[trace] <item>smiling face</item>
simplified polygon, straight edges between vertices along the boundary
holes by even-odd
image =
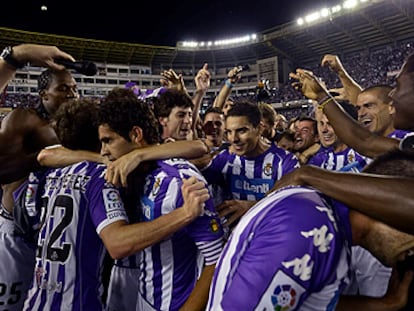
[[[253,157],[261,153],[257,148],[261,135],[259,127],[253,127],[246,116],[229,116],[226,118],[225,135],[233,150],[236,154],[240,156]]]
[[[315,117],[317,121],[317,126],[320,143],[325,147],[334,147],[338,140],[338,138],[336,135],[334,130],[325,114],[318,110],[315,114]]]
[[[295,123],[295,131],[294,151],[298,151],[301,152],[305,150],[311,146],[318,141],[318,136],[314,129],[314,125],[313,121],[307,120],[300,120]]]
[[[376,91],[369,91],[360,93],[358,96],[356,105],[358,110],[358,120],[362,126],[369,130],[372,133],[382,136],[386,136],[394,130],[393,123],[393,119],[394,109],[390,102],[385,102],[380,97]]]

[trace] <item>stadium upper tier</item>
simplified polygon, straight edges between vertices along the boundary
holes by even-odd
[[[55,45],[71,54],[78,59],[85,59],[101,62],[150,66],[154,73],[167,67],[178,68],[190,65],[198,68],[206,62],[213,66],[222,67],[254,62],[256,60],[276,56],[296,66],[302,66],[320,61],[321,56],[327,53],[337,54],[343,56],[361,50],[371,50],[384,45],[394,45],[398,42],[414,38],[414,0],[378,0],[371,1],[368,5],[311,25],[298,25],[296,21],[269,29],[259,34],[259,39],[254,43],[237,47],[222,49],[191,50],[180,47],[156,46],[97,40],[23,31],[14,29],[0,28],[0,45],[4,46],[22,43],[34,43]]]

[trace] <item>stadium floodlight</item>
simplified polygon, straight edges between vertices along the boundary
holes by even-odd
[[[358,5],[358,1],[356,0],[346,0],[343,4],[343,8],[346,9],[350,9],[356,7]]]
[[[194,48],[198,46],[198,43],[195,41],[185,41],[181,44],[183,44],[183,48],[184,47]]]
[[[328,17],[330,13],[330,12],[328,8],[323,8],[322,10],[321,8],[320,15],[323,17]]]
[[[320,18],[320,14],[319,12],[316,12],[312,13],[306,16],[305,19],[306,22],[309,23],[316,21]]]
[[[297,18],[297,24],[300,26],[306,24],[310,24],[322,21],[327,18],[331,19],[339,15],[342,10],[350,10],[356,8],[360,4],[366,6],[371,2],[376,2],[369,0],[346,0],[341,4],[336,5],[330,8],[323,8],[318,11],[309,14],[302,18],[303,17]],[[381,0],[376,0],[379,1]]]
[[[333,13],[337,13],[341,11],[342,9],[341,5],[337,5],[333,7],[332,6],[331,11]]]
[[[211,46],[218,47],[224,47],[228,45],[240,45],[249,44],[257,41],[259,39],[258,38],[257,34],[250,34],[252,35],[247,35],[239,37],[225,39],[213,41],[208,41],[207,43],[203,41],[197,42],[199,41],[181,41],[177,43],[177,46],[180,47],[191,49],[204,49],[213,47]]]

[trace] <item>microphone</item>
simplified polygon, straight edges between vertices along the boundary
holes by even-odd
[[[241,65],[237,66],[236,74],[242,73],[241,72],[249,69],[249,65],[245,64],[246,65]]]
[[[79,73],[80,73],[87,76],[94,76],[97,72],[97,67],[95,63],[94,62],[86,61],[79,61],[73,62],[68,60],[62,59],[56,59],[55,61],[56,63],[64,66],[68,69],[72,69]]]

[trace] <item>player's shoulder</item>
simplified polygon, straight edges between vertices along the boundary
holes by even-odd
[[[48,122],[39,116],[35,109],[31,108],[18,108],[11,110],[3,120],[2,127],[17,128],[15,129],[22,128],[30,128],[42,126],[48,124]]]

